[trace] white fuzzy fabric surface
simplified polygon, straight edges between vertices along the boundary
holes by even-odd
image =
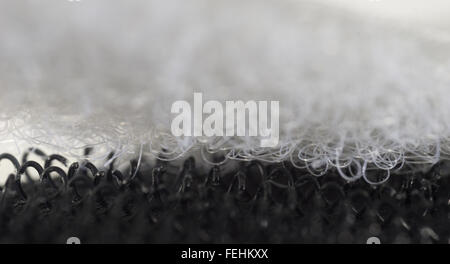
[[[124,1],[84,0],[80,2],[58,1],[1,1],[0,5],[0,79],[1,131],[3,150],[13,145],[15,151],[22,152],[25,145],[38,146],[75,157],[87,146],[95,146],[97,159],[102,159],[108,152],[158,155],[162,148],[172,153],[166,158],[181,158],[189,151],[205,146],[211,151],[222,150],[232,159],[292,160],[298,167],[306,167],[319,175],[333,167],[365,169],[371,167],[393,170],[405,164],[433,163],[449,154],[450,94],[450,43],[446,35],[449,24],[415,24],[406,19],[398,20],[364,12],[321,1],[191,0],[130,0]],[[206,100],[280,100],[280,147],[260,150],[258,140],[245,138],[216,139],[175,138],[170,135],[171,105],[175,100],[192,99],[194,92],[202,92]]]

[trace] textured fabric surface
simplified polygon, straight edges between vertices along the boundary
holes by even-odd
[[[138,171],[137,160],[131,160],[128,166],[119,169],[115,163],[110,164],[103,172],[86,160],[70,164],[61,156],[43,156],[31,161],[26,157],[20,163],[13,156],[2,157],[17,164],[18,175],[11,175],[0,195],[0,243],[64,243],[70,237],[79,237],[83,243],[352,243],[365,244],[369,237],[377,237],[384,243],[450,243],[449,217],[450,213],[450,163],[442,162],[424,172],[399,171],[384,184],[375,187],[363,182],[348,183],[334,170],[319,178],[312,175],[306,170],[297,169],[289,163],[276,165],[257,162],[228,163],[208,169],[198,166],[203,162],[191,157],[181,163],[171,162],[160,162],[156,165],[144,158]],[[27,177],[26,168],[40,171],[40,179],[27,183],[21,180]],[[384,177],[381,169],[373,177]],[[47,177],[52,171],[55,177]]]
[[[162,149],[172,153],[165,158],[175,158],[190,150],[217,139],[173,138],[170,133],[170,106],[176,100],[191,99],[194,91],[203,92],[205,100],[280,100],[280,126],[281,140],[279,148],[260,150],[256,141],[245,138],[232,138],[209,147],[214,151],[221,149],[228,153],[228,158],[261,159],[270,161],[291,160],[301,167],[309,167],[320,175],[332,167],[349,167],[395,169],[406,163],[433,163],[447,156],[450,117],[449,74],[450,55],[448,42],[425,31],[355,13],[327,4],[304,1],[135,1],[108,1],[96,0],[77,3],[65,1],[0,1],[0,91],[2,143],[15,146],[26,144],[55,150],[68,156],[79,157],[86,146],[95,146],[97,156],[100,161],[111,151],[121,155],[128,153],[158,154]],[[363,173],[362,169],[355,173],[358,179]]]

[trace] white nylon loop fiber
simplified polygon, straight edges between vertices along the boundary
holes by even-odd
[[[114,157],[134,156],[140,158],[150,155],[163,160],[179,160],[197,150],[208,165],[222,164],[228,160],[259,160],[269,162],[291,161],[293,165],[319,177],[334,169],[347,181],[363,179],[372,184],[378,184],[370,174],[375,169],[383,169],[385,177],[374,177],[384,181],[394,172],[409,166],[435,163],[448,157],[450,130],[450,43],[434,29],[367,15],[318,1],[196,0],[178,0],[118,1],[95,0],[78,2],[60,1],[0,1],[0,133],[2,146],[10,145],[18,152],[25,150],[23,145],[40,147],[82,159],[82,151],[86,146],[96,149],[90,158],[108,165],[108,154],[114,151]],[[201,92],[206,100],[268,100],[280,100],[280,144],[272,149],[259,147],[260,138],[244,137],[207,138],[175,137],[170,133],[170,123],[174,116],[170,111],[172,103],[178,100],[192,101],[194,92]]]

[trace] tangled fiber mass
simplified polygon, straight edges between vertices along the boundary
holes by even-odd
[[[133,157],[152,156],[161,160],[175,160],[186,157],[195,152],[211,165],[223,162],[210,160],[205,156],[218,155],[227,160],[278,162],[290,161],[293,166],[319,176],[335,171],[348,182],[363,178],[371,184],[384,183],[394,171],[419,167],[446,159],[449,153],[450,95],[450,45],[420,32],[363,16],[330,5],[308,1],[209,1],[203,0],[175,1],[114,1],[97,0],[74,3],[66,1],[0,1],[0,91],[2,144],[15,144],[20,154],[27,149],[20,144],[48,149],[75,159],[81,159],[83,148],[94,147],[92,162],[104,162],[102,166],[110,164],[113,158],[126,161]],[[202,92],[207,100],[280,100],[280,145],[276,148],[258,148],[258,138],[175,138],[170,134],[171,104],[177,100],[191,100],[193,92]],[[375,181],[369,174],[381,169],[386,175]],[[116,155],[105,162],[111,151]]]

